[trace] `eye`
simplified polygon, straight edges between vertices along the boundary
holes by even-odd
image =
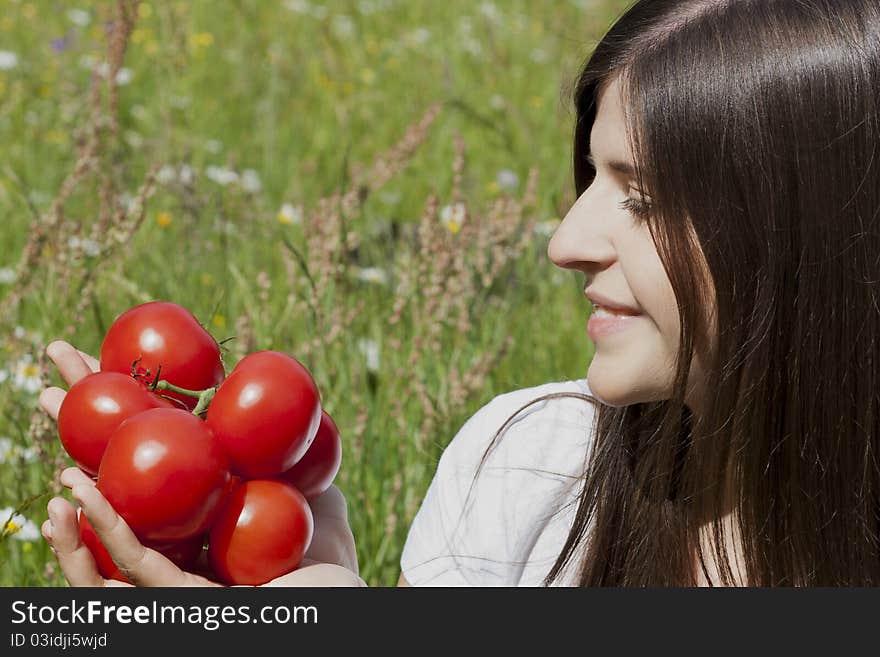
[[[635,216],[641,219],[647,219],[652,214],[652,205],[649,203],[636,198],[628,198],[618,204],[621,208],[628,211]]]

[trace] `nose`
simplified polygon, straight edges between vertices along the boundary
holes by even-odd
[[[548,245],[547,254],[551,261],[560,268],[583,271],[588,277],[588,283],[591,275],[608,267],[616,260],[616,251],[610,234],[612,213],[601,207],[596,189],[589,187],[575,202],[553,235]]]

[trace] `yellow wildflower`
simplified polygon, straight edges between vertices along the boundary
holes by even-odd
[[[168,227],[172,222],[172,218],[170,213],[164,211],[157,214],[156,221],[159,226],[163,228]]]

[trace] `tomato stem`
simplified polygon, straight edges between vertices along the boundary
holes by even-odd
[[[207,391],[201,390],[190,390],[179,387],[165,380],[160,380],[152,386],[152,390],[169,390],[184,395],[197,398],[200,398],[202,394]]]
[[[196,406],[193,410],[192,413],[197,416],[206,411],[217,390],[217,387],[212,387],[203,391]]]
[[[198,402],[192,412],[193,414],[198,416],[206,411],[217,390],[217,386],[201,390],[191,390],[180,387],[170,383],[166,380],[160,380],[154,382],[151,387],[152,391],[159,390],[167,390],[188,396],[197,398]]]

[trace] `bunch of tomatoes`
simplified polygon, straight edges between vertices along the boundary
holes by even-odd
[[[70,387],[58,413],[58,430],[63,447],[81,469],[97,479],[97,487],[143,544],[160,552],[184,569],[192,569],[207,544],[207,562],[215,578],[227,584],[259,585],[298,568],[315,532],[310,502],[331,486],[341,464],[341,440],[334,421],[321,407],[320,393],[309,371],[295,359],[276,350],[248,353],[226,377],[219,344],[187,309],[170,302],[154,301],[128,309],[114,321],[104,338],[100,353],[100,369]],[[80,533],[103,576],[126,581],[84,515],[80,514]]]

